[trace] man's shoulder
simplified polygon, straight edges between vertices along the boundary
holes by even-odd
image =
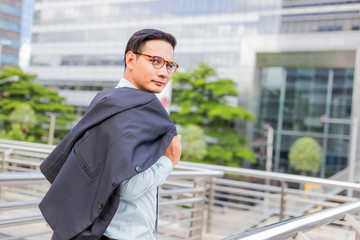
[[[105,106],[114,106],[119,107],[125,109],[134,107],[145,104],[151,102],[156,98],[155,94],[148,92],[136,89],[125,87],[121,87],[123,88],[119,88],[104,90],[99,92],[95,97],[89,107],[90,108],[95,105]]]
[[[121,98],[125,98],[126,102],[131,101],[145,101],[152,100],[156,97],[154,93],[143,91],[144,90],[135,89],[127,87],[123,87],[121,88],[117,88],[100,91],[98,94],[99,95],[106,98],[110,100],[115,99]]]

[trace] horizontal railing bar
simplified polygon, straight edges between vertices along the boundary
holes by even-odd
[[[211,170],[205,171],[180,171],[176,170],[171,172],[169,177],[192,177],[190,178],[199,177],[206,177],[204,176],[213,177],[220,177],[224,176],[224,172],[220,171],[215,171]]]
[[[256,203],[259,204],[263,202],[263,200],[259,199],[243,197],[232,195],[221,194],[218,194],[214,195],[215,200],[217,198],[222,198],[227,200],[218,200],[220,201],[229,202],[229,200],[236,200],[246,202]]]
[[[169,179],[171,180],[167,179],[164,185],[161,186],[174,186],[179,187],[186,188],[190,189],[194,187],[194,183],[192,182],[187,182],[173,181],[176,179]]]
[[[341,204],[339,203],[324,200],[314,199],[307,199],[301,198],[294,196],[285,196],[285,200],[287,201],[294,202],[302,203],[310,205],[319,205],[331,207],[339,206]]]
[[[26,224],[39,222],[43,222],[44,220],[43,216],[41,215],[39,216],[34,216],[28,217],[16,218],[10,219],[0,220],[0,228],[8,227],[13,226],[21,225]]]
[[[198,201],[203,201],[203,198],[196,197],[194,198],[179,199],[175,200],[169,200],[165,202],[159,202],[159,206],[175,204],[189,203],[200,202]]]
[[[35,161],[22,160],[16,159],[9,159],[4,162],[9,163],[20,164],[30,166],[39,167],[41,163],[40,161],[35,162]]]
[[[179,214],[190,214],[194,212],[203,211],[203,209],[201,208],[180,208],[182,209],[178,209],[172,210],[166,209],[167,210],[163,212],[165,213],[160,212],[159,216],[162,217],[169,216],[173,216]],[[172,208],[170,209],[175,209],[173,208]],[[164,209],[166,208],[162,208]]]
[[[56,145],[52,145],[39,143],[29,142],[20,141],[4,139],[0,139],[0,144],[7,144],[13,146],[21,146],[37,148],[42,149],[53,149],[57,146]]]
[[[43,183],[47,183],[47,182],[44,176],[40,173],[20,172],[1,172],[0,175],[0,186],[4,186],[23,185],[27,185]]]
[[[255,191],[251,189],[249,190],[242,188],[224,187],[225,186],[218,187],[220,186],[217,186],[213,187],[213,189],[219,192],[226,192],[236,194],[242,194],[252,196],[261,196],[265,194],[267,192]]]
[[[44,231],[42,232],[30,234],[26,234],[14,237],[9,237],[3,238],[0,240],[22,240],[27,237],[39,236],[41,235],[50,234],[54,232],[52,231]]]
[[[228,238],[225,240],[259,240],[257,239],[266,240],[275,239],[279,240],[286,239],[293,237],[298,231],[308,231],[333,222],[338,219],[342,219],[346,213],[355,212],[360,211],[360,201],[357,202],[344,204],[340,206],[308,214],[283,221],[273,224],[269,225]]]
[[[247,188],[257,189],[267,191],[275,191],[281,189],[281,187],[277,186],[267,185],[256,183],[246,182],[242,182],[231,180],[218,178],[218,179],[215,180],[216,185],[222,186],[223,185],[235,186]]]
[[[224,166],[205,164],[189,162],[179,162],[180,165],[190,166],[201,167],[213,170],[224,171],[222,172],[236,174],[244,176],[255,177],[274,180],[291,182],[306,183],[312,183],[331,186],[336,186],[344,188],[348,188],[360,191],[360,184],[334,180],[320,178],[304,176],[288,174],[285,173],[271,172],[259,170],[240,168],[236,168]]]
[[[176,220],[175,222],[170,220],[169,221],[168,223],[163,223],[158,225],[162,227],[168,226],[175,225],[176,225],[184,227],[187,227],[181,224],[183,223],[187,223],[195,221],[201,220],[201,217],[194,217],[192,218],[187,218],[180,220]]]
[[[359,199],[357,198],[351,197],[338,195],[334,195],[326,193],[313,192],[309,191],[305,192],[301,190],[291,189],[286,189],[285,191],[287,195],[295,195],[300,196],[326,198],[326,200],[333,200],[337,201],[350,202],[356,201]]]
[[[21,146],[8,144],[1,144],[0,142],[0,148],[6,149],[21,150],[25,150],[31,152],[35,152],[46,153],[50,154],[53,150],[54,149],[46,149],[34,147],[25,146]]]
[[[7,210],[11,210],[27,208],[32,207],[38,206],[38,205],[40,202],[40,200],[32,200],[34,201],[30,201],[14,202],[8,202],[0,203],[0,210],[2,211]]]
[[[184,193],[196,193],[203,192],[206,190],[203,188],[195,188],[191,189],[172,189],[160,190],[159,193],[160,196],[165,195],[174,195]]]
[[[40,173],[16,172],[1,172],[0,175],[0,186],[15,185],[24,184],[28,185],[29,184],[34,184],[44,182],[46,181],[45,177]],[[223,173],[219,171],[194,171],[188,172],[190,171],[174,171],[169,175],[175,178],[176,177],[202,177],[206,176],[210,177],[215,176],[221,176]]]

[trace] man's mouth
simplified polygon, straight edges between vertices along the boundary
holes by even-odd
[[[166,82],[160,81],[158,81],[154,80],[154,83],[159,86],[162,86],[166,84]]]

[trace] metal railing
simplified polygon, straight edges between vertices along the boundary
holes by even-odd
[[[360,200],[359,202],[344,204],[340,206],[298,217],[288,220],[276,223],[272,225],[266,226],[241,234],[225,239],[228,240],[274,240],[274,239],[278,240],[289,239],[289,238],[297,240],[306,239],[311,240],[304,233],[315,229],[321,226],[326,225],[332,223],[337,220],[343,220],[351,226],[360,234],[360,222],[354,217],[348,213],[355,213],[360,211]]]
[[[241,236],[244,232],[248,233],[265,225],[273,224],[286,219],[291,219],[315,211],[319,212],[334,209],[344,203],[357,203],[360,190],[360,184],[310,177],[248,169],[184,162],[180,162],[161,189],[160,194],[160,209],[159,234],[158,239],[205,239],[211,235],[213,239],[221,239],[231,236]],[[0,139],[0,152],[9,154],[0,154],[0,162],[4,170],[0,183],[4,199],[11,193],[34,198],[18,203],[0,203],[0,211],[13,211],[22,207],[27,210],[36,205],[30,201],[38,201],[45,192],[49,186],[45,180],[41,180],[42,176],[35,173],[30,173],[29,169],[34,172],[38,171],[35,165],[43,160],[54,147],[46,145],[9,141],[4,142]],[[342,233],[355,234],[344,221],[337,221],[336,226],[336,231],[341,228]],[[21,174],[16,176],[4,174],[9,171],[14,172],[28,172],[25,179],[20,179]],[[347,196],[347,190],[352,190],[352,196]],[[22,226],[29,219],[23,219]],[[22,186],[25,182],[32,186]],[[330,224],[328,228],[334,228],[334,224]],[[0,223],[0,234],[3,228]],[[353,216],[347,215],[346,220]],[[302,236],[301,232],[296,236]],[[34,228],[32,233],[25,234],[34,234]],[[223,173],[227,177],[222,177]],[[6,220],[15,219],[15,217]],[[323,237],[322,239],[331,239]]]
[[[204,210],[205,192],[205,184],[208,178],[215,177],[223,177],[222,171],[200,171],[192,170],[190,171],[173,171],[170,175],[169,179],[160,191],[160,211],[159,232],[158,239],[201,239],[203,220],[202,218]],[[0,174],[0,186],[4,186],[8,187],[48,183],[41,173],[15,172],[4,172]],[[5,219],[0,220],[0,233],[8,235],[12,235],[11,231],[3,229],[15,226],[24,226],[35,223],[45,223],[41,214]],[[27,209],[34,208],[34,211],[27,211],[30,213],[38,212],[37,209],[40,200],[34,200],[30,201],[26,201],[8,202],[0,203],[0,212],[8,212],[21,209]],[[36,227],[29,233],[19,231],[15,237],[8,237],[0,239],[21,239],[25,237],[47,235],[47,240],[52,232],[49,227],[44,226],[38,227],[41,231],[35,232]],[[14,192],[10,188],[6,192]]]
[[[310,177],[248,169],[185,162],[181,162],[178,168],[206,169],[223,171],[229,178],[214,178],[208,187],[208,191],[207,226],[206,231],[210,233],[226,236],[238,234],[265,225],[291,218],[303,215],[308,213],[338,206],[343,203],[359,201],[357,197],[360,191],[360,184]],[[353,190],[354,197],[345,196],[348,189]],[[331,189],[340,189],[337,195],[331,194]]]

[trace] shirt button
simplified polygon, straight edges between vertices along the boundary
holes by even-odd
[[[138,165],[135,169],[137,173],[138,171],[138,173],[141,172],[141,169]]]
[[[98,208],[101,209],[103,208],[103,203],[102,202],[98,202]]]
[[[114,187],[118,184],[117,183],[114,179],[111,184],[112,184],[113,188]]]

